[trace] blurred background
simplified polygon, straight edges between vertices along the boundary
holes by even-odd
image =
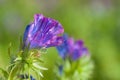
[[[0,0],[0,67],[4,68],[8,65],[9,61],[9,58],[7,52],[8,47],[9,43],[12,43],[12,53],[16,53],[18,51],[19,43],[19,39],[20,35],[23,35],[24,30],[27,24],[28,24],[33,21],[33,15],[37,13],[41,13],[48,17],[49,17],[53,18],[57,20],[62,24],[64,28],[66,33],[76,39],[80,39],[84,40],[86,47],[88,47],[95,65],[94,73],[92,76],[92,80],[120,80],[120,0]],[[58,56],[58,54],[55,48],[52,48],[48,49],[47,54],[45,57],[45,64],[49,69],[48,71],[44,71],[44,76],[43,80],[53,80],[53,78],[54,74],[52,73],[54,61],[56,60],[56,56]]]

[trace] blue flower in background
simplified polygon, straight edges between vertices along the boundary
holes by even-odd
[[[62,44],[61,45],[56,47],[58,51],[60,56],[64,59],[66,58],[69,50],[68,49],[68,40],[67,42],[68,37],[67,34],[64,34],[63,36],[63,40],[64,40]]]
[[[65,35],[64,33],[63,37],[64,41],[60,46],[57,46],[57,50],[58,50],[60,56],[64,59],[67,57],[68,57],[73,60],[77,60],[79,58],[83,55],[84,55],[88,54],[88,50],[87,49],[84,45],[83,41],[82,40],[74,41],[74,39],[73,38],[69,38],[66,33]]]
[[[28,47],[33,48],[49,47],[56,46],[60,45],[63,41],[62,37],[58,36],[59,35],[63,33],[64,31],[64,30],[61,24],[57,21],[51,18],[48,18],[44,16],[41,14],[38,14],[34,15],[34,21],[26,27],[26,31],[25,29],[23,40],[24,44],[23,48],[29,45],[31,45]]]
[[[26,74],[24,75],[20,75],[19,78],[22,79],[28,79],[28,75]],[[34,79],[32,75],[30,75],[30,80],[35,80],[35,77]]]

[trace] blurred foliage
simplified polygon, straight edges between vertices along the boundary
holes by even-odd
[[[12,43],[13,49],[12,47],[14,53],[18,51],[19,41],[19,36],[22,35],[26,25],[30,23],[33,19],[33,15],[36,13],[41,13],[49,17],[51,17],[61,22],[61,23],[65,29],[65,32],[69,34],[71,36],[75,37],[75,39],[83,39],[86,45],[89,49],[91,53],[95,66],[94,74],[93,76],[93,80],[120,80],[120,75],[119,77],[120,71],[120,56],[119,52],[120,48],[120,0],[0,0],[0,67],[6,68],[5,67],[8,63],[6,62],[10,59],[8,59],[7,49],[10,42]],[[48,51],[47,56],[45,54],[45,65],[48,66],[49,70],[44,72],[45,77],[42,79],[47,80],[53,80],[54,75],[51,70],[53,70],[54,63],[58,55],[56,50],[54,48],[50,48]]]

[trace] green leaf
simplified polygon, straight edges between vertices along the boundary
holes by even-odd
[[[14,65],[10,72],[8,79],[9,80],[13,80],[15,76],[18,76],[16,74],[21,70],[21,66],[24,66],[21,64],[17,64],[15,65]]]
[[[0,70],[5,78],[8,78],[8,74],[7,71],[3,70],[5,69],[0,68]]]
[[[43,74],[40,72],[41,71],[36,68],[34,66],[32,69],[38,74],[36,75],[40,75],[38,76],[44,77]]]
[[[34,67],[32,67],[32,69],[35,73],[37,77],[38,80],[40,80],[40,74],[39,76],[37,69],[36,71]]]
[[[43,67],[42,67],[36,63],[33,63],[33,66],[38,69],[41,70],[49,70],[47,68]]]
[[[39,62],[44,63],[44,61],[40,60],[42,59],[36,58],[35,57],[34,62]]]

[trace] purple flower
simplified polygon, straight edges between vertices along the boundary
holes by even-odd
[[[74,41],[74,39],[73,38],[69,38],[65,33],[63,36],[64,42],[59,46],[57,46],[57,50],[58,50],[60,56],[64,59],[68,57],[73,60],[77,60],[78,59],[82,56],[88,54],[88,50],[87,49],[84,45],[84,44],[82,40]]]
[[[24,43],[24,47],[29,46],[27,45],[31,45],[28,47],[33,48],[49,47],[56,46],[60,45],[63,41],[63,38],[59,36],[57,36],[61,34],[65,31],[64,30],[61,24],[57,21],[51,18],[48,18],[44,16],[41,14],[35,14],[34,17],[34,21],[26,27],[26,29],[24,33],[23,41]]]

